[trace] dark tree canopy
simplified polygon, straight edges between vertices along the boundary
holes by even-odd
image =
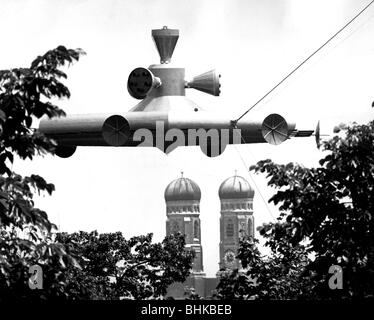
[[[221,286],[226,282],[233,286],[240,282],[240,287],[248,288],[245,294],[238,291],[237,298],[248,298],[254,292],[261,298],[262,285],[265,284],[266,290],[264,298],[309,298],[316,299],[374,297],[374,125],[374,121],[366,125],[358,125],[342,126],[338,129],[340,133],[322,144],[327,155],[320,161],[320,167],[309,168],[293,163],[278,165],[269,160],[260,161],[249,169],[257,173],[265,173],[268,180],[268,185],[278,190],[268,201],[280,206],[280,216],[277,222],[266,224],[259,228],[260,234],[266,238],[266,244],[273,252],[268,260],[261,258],[257,250],[247,242],[242,242],[239,257],[249,270],[245,276],[254,274],[258,281],[259,287],[251,291],[249,286],[245,284],[247,280],[242,274],[235,271],[222,279]],[[327,284],[331,275],[328,268],[333,265],[339,265],[343,271],[343,290],[331,290]],[[298,282],[292,285],[293,273],[288,273],[286,277],[290,287],[288,291],[282,294],[283,286],[273,282],[284,280],[284,274],[280,268],[285,265],[291,266],[295,264]],[[269,294],[273,290],[276,294]],[[308,259],[306,254],[313,258]]]
[[[69,90],[59,79],[68,77],[61,69],[65,64],[77,61],[84,52],[80,49],[74,50],[60,46],[34,59],[29,68],[17,68],[0,71],[0,234],[0,299],[7,298],[17,298],[36,294],[28,288],[28,280],[30,276],[28,268],[33,265],[38,264],[45,266],[46,271],[50,265],[58,263],[59,268],[64,267],[60,263],[64,257],[69,263],[76,265],[75,259],[67,254],[63,246],[53,241],[50,232],[55,226],[50,222],[46,213],[34,206],[33,195],[45,192],[51,195],[55,188],[53,184],[46,182],[41,176],[34,174],[24,177],[12,171],[11,167],[15,155],[22,159],[32,159],[36,155],[41,155],[54,152],[56,144],[32,127],[33,120],[45,116],[51,117],[64,115],[63,111],[49,101],[53,98],[62,98],[71,96]],[[53,275],[55,282],[42,293],[47,296],[59,286],[58,275],[58,267]]]
[[[74,50],[60,46],[34,59],[29,68],[17,68],[6,70],[0,70],[0,185],[0,220],[2,226],[13,226],[22,228],[29,223],[35,224],[39,229],[51,230],[52,225],[43,211],[35,208],[32,199],[35,192],[47,192],[51,194],[54,190],[54,185],[46,182],[42,177],[35,175],[28,177],[23,177],[11,171],[10,167],[14,160],[14,154],[23,159],[32,159],[36,155],[41,155],[54,152],[56,145],[54,141],[49,139],[32,127],[33,120],[45,116],[51,117],[66,115],[63,111],[48,100],[55,98],[71,97],[68,88],[59,80],[62,78],[66,79],[67,75],[60,69],[67,63],[71,63],[79,58],[84,52],[80,49]]]
[[[48,218],[47,213],[34,206],[34,195],[45,192],[51,195],[55,187],[36,174],[24,177],[10,170],[16,154],[21,159],[33,159],[35,155],[55,154],[56,143],[39,132],[32,126],[34,120],[43,116],[53,117],[65,115],[64,111],[50,101],[54,98],[70,98],[69,89],[60,80],[68,78],[61,68],[78,60],[84,52],[80,49],[74,50],[60,46],[33,60],[29,68],[18,68],[0,71],[0,300],[25,298],[46,299],[108,299],[131,298],[158,298],[164,295],[169,284],[175,281],[184,281],[189,273],[193,257],[193,253],[184,249],[184,237],[180,235],[166,237],[162,243],[151,243],[153,235],[140,236],[125,240],[121,233],[100,234],[83,232],[70,234],[55,234],[56,227]],[[32,290],[29,286],[29,267],[39,265],[43,272],[43,290]]]
[[[152,243],[152,234],[134,237],[126,240],[120,232],[115,233],[101,234],[94,232],[81,232],[70,234],[62,233],[58,235],[56,240],[68,247],[70,252],[77,258],[81,268],[69,267],[65,273],[68,285],[64,291],[69,299],[153,299],[162,298],[166,293],[167,287],[174,282],[184,282],[190,272],[194,254],[184,248],[185,242],[184,236],[180,234],[172,235],[165,238],[162,243]]]
[[[267,300],[274,299],[278,300],[287,299],[298,299],[304,295],[309,293],[311,283],[310,279],[307,275],[306,267],[309,261],[305,247],[301,245],[292,248],[286,240],[282,241],[278,246],[279,250],[273,251],[268,257],[261,254],[257,246],[258,240],[250,238],[245,238],[240,241],[239,251],[237,257],[241,262],[243,270],[222,270],[219,283],[217,289],[216,298],[233,300],[242,299],[257,300],[255,299]]]

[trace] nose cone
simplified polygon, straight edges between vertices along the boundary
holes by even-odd
[[[179,37],[179,30],[175,29],[168,29],[166,26],[162,28],[164,29],[158,29],[152,30],[152,36],[154,40],[161,59],[161,63],[169,63],[171,59],[173,52]]]

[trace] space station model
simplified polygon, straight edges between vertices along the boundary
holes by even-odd
[[[267,142],[273,145],[277,145],[292,137],[307,137],[314,134],[314,130],[296,130],[296,123],[288,122],[279,114],[271,114],[261,119],[255,119],[248,116],[236,121],[227,116],[218,113],[205,111],[198,105],[186,97],[186,89],[195,89],[216,96],[220,95],[220,76],[216,71],[212,70],[188,80],[185,79],[185,69],[174,66],[171,62],[172,55],[179,37],[179,30],[164,28],[152,30],[152,36],[160,57],[160,63],[151,65],[147,68],[141,67],[135,68],[128,77],[127,88],[129,95],[141,101],[127,112],[111,114],[93,114],[71,115],[62,118],[42,119],[38,130],[56,141],[58,145],[55,153],[61,157],[68,157],[72,155],[78,146],[151,147],[156,147],[167,154],[177,147],[198,145],[207,156],[219,156],[229,144],[246,144]]]

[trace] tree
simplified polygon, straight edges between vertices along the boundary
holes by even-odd
[[[322,144],[327,155],[320,161],[320,166],[315,168],[307,168],[298,164],[290,163],[286,165],[275,164],[270,160],[264,160],[249,168],[256,173],[265,173],[268,180],[268,185],[278,190],[268,201],[279,205],[280,215],[277,222],[265,224],[259,228],[260,233],[266,240],[265,245],[271,248],[270,257],[263,257],[252,241],[246,240],[241,242],[238,256],[245,270],[226,271],[222,276],[218,289],[218,297],[244,299],[349,299],[374,297],[374,121],[366,125],[353,124],[349,126],[341,125],[336,131],[337,135]],[[330,266],[338,266],[342,269],[343,288],[332,290],[328,284],[332,276],[329,272]]]
[[[315,258],[306,266],[313,275],[314,284],[312,292],[319,298],[362,298],[374,296],[374,134],[374,121],[366,125],[359,125],[341,126],[337,130],[338,135],[323,143],[324,150],[328,153],[320,162],[320,166],[316,168],[306,168],[297,164],[278,165],[269,160],[261,161],[249,169],[258,172],[267,173],[268,185],[277,189],[276,194],[268,201],[280,205],[281,212],[278,224],[270,225],[262,229],[261,233],[271,239],[271,245],[276,250],[281,246],[282,238],[286,234],[293,248],[306,241],[308,253],[314,254]],[[331,265],[339,265],[343,271],[343,290],[331,290],[328,285],[328,281],[331,276],[328,272]]]
[[[261,254],[257,246],[258,240],[250,238],[243,238],[240,242],[237,258],[241,261],[243,269],[225,270],[221,270],[220,280],[217,289],[216,299],[228,299],[232,300],[236,299],[263,300],[275,299],[279,300],[284,299],[299,299],[311,286],[310,279],[307,275],[306,267],[309,260],[304,246],[290,247],[285,237],[279,245],[276,250],[272,250],[270,256],[265,256]],[[270,225],[265,226],[270,228]]]
[[[152,234],[134,237],[126,240],[120,232],[103,234],[99,234],[95,231],[90,233],[82,232],[71,234],[59,233],[56,240],[68,248],[70,253],[77,257],[81,269],[70,266],[65,272],[67,286],[64,291],[69,299],[155,299],[162,298],[166,293],[167,287],[174,282],[184,282],[191,271],[194,254],[185,248],[185,240],[184,235],[178,234],[168,236],[160,243],[152,243]]]
[[[46,213],[34,206],[33,194],[46,192],[51,195],[55,188],[53,184],[47,182],[41,177],[35,174],[25,177],[11,171],[11,165],[15,154],[22,159],[32,159],[37,155],[54,154],[58,146],[55,142],[42,134],[32,127],[33,120],[44,116],[53,117],[66,115],[61,109],[48,100],[55,98],[69,98],[70,94],[68,89],[60,80],[68,77],[60,68],[77,60],[85,53],[80,49],[74,50],[59,46],[34,60],[29,68],[19,68],[0,71],[0,301],[4,299],[30,298],[41,299],[108,299],[131,298],[158,298],[164,295],[169,284],[175,281],[184,281],[189,273],[194,253],[184,250],[184,239],[182,235],[168,237],[161,243],[152,244],[152,235],[140,236],[125,240],[121,233],[102,234],[81,232],[72,234],[56,234],[51,232],[57,227],[50,222]],[[43,290],[31,290],[28,285],[30,277],[29,268],[34,265],[41,265],[43,273]]]
[[[50,222],[46,213],[34,206],[33,197],[35,193],[46,192],[51,195],[54,190],[54,185],[45,181],[42,177],[35,175],[24,177],[13,172],[10,167],[14,160],[14,154],[23,159],[55,152],[56,144],[53,140],[49,139],[32,127],[33,120],[45,115],[49,117],[63,116],[64,112],[48,100],[55,98],[67,98],[71,95],[68,89],[60,80],[68,77],[60,68],[67,64],[77,61],[84,52],[80,49],[74,50],[60,46],[34,59],[29,68],[17,68],[0,71],[0,234],[0,299],[33,295],[27,284],[30,276],[28,272],[30,266],[36,264],[47,265],[56,259],[60,262],[63,256],[74,265],[74,259],[68,255],[61,244],[55,243],[51,237],[51,231],[55,226]],[[48,295],[48,289],[43,292]],[[57,270],[53,275],[57,277]]]

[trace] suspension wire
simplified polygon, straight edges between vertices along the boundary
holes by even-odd
[[[261,102],[275,90],[290,77],[307,62],[315,55],[320,51],[328,44],[337,36],[343,31],[360,16],[374,3],[374,0],[372,0],[341,28],[335,33],[326,41],[298,65],[280,81],[273,87],[263,96],[257,101],[246,111],[238,118],[235,120],[231,121],[233,127],[236,127],[238,121],[239,121],[255,107]],[[241,154],[236,145],[234,145],[235,149],[237,152],[251,180],[255,186],[261,197],[270,215],[274,221],[276,220],[273,215],[269,207],[255,181],[251,175],[249,169],[246,164]],[[245,145],[245,143],[242,137],[241,138]]]
[[[256,189],[260,195],[262,200],[266,207],[271,217],[275,222],[276,220],[271,211],[261,192],[261,191],[257,185],[254,179],[251,175],[249,170],[248,169],[243,157],[242,156],[236,145],[234,144],[235,149],[237,152],[250,178]]]
[[[309,60],[329,43],[338,35],[344,30],[353,22],[363,13],[374,3],[374,0],[373,0],[369,3],[362,9],[351,19],[341,28],[335,33],[317,49],[304,60],[295,68],[273,87],[263,96],[246,111],[238,118],[237,119],[232,121],[232,126],[236,127],[237,122],[242,119],[245,115],[255,107],[269,95],[276,89],[292,75]]]

